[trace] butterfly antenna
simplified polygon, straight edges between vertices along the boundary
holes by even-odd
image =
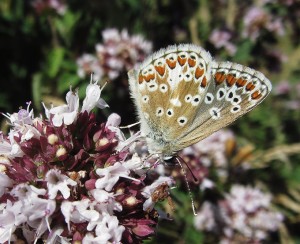
[[[185,161],[183,158],[178,155],[176,155],[176,159],[177,158],[186,165],[192,176],[195,183],[198,183],[198,179],[197,178],[194,174],[190,167],[189,166]]]
[[[188,190],[192,205],[192,209],[193,209],[194,216],[197,216],[196,209],[193,197],[191,192],[190,185],[189,185],[185,169],[183,167],[181,161],[185,163],[185,165],[187,165],[183,159],[181,157],[177,156],[175,157],[181,168],[184,176],[185,178],[186,185]],[[192,174],[194,178],[195,179],[197,180],[195,176]],[[190,171],[192,170],[188,167]]]

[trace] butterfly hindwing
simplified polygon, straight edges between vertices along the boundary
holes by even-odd
[[[212,71],[212,81],[209,86],[204,102],[199,105],[196,117],[188,133],[181,138],[180,139],[180,147],[184,148],[201,140],[218,130],[230,124],[243,115],[251,110],[265,99],[270,92],[272,88],[270,81],[261,73],[251,68],[234,63],[228,62],[213,62],[211,67]]]

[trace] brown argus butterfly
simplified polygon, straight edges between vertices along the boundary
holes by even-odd
[[[272,86],[269,80],[261,73],[255,70],[236,63],[214,61],[209,53],[200,47],[192,44],[183,44],[176,46],[170,46],[155,53],[149,57],[135,69],[128,72],[131,94],[134,99],[141,125],[141,132],[146,138],[150,154],[159,154],[162,159],[167,160],[173,157],[178,151],[195,143],[233,122],[239,117],[251,110],[265,99],[271,90]]]

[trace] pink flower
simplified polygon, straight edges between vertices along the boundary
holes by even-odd
[[[32,5],[36,11],[36,12],[40,14],[43,12],[49,11],[53,11],[61,15],[65,13],[66,9],[66,6],[62,0],[34,0],[32,3]]]
[[[244,18],[244,29],[245,29],[243,33],[244,37],[249,37],[250,39],[255,40],[259,36],[262,29],[265,29],[278,35],[283,35],[284,33],[284,28],[281,19],[275,18],[273,17],[267,12],[263,9],[258,7],[253,7],[249,9]]]
[[[235,45],[230,42],[230,40],[232,37],[231,33],[228,31],[220,30],[216,29],[212,31],[212,32],[209,39],[212,44],[217,48],[219,49],[223,47],[224,47],[227,52],[231,55],[234,55],[237,49]]]
[[[225,199],[218,201],[215,205],[209,202],[205,202],[194,221],[195,227],[200,230],[208,231],[215,235],[217,231],[219,234],[221,243],[234,243],[242,238],[252,243],[260,243],[260,241],[267,240],[269,232],[278,230],[283,220],[283,215],[271,209],[271,195],[264,193],[257,188],[247,187],[239,185],[233,185],[229,193],[225,194]]]
[[[96,52],[95,56],[91,54],[85,54],[77,59],[78,71],[78,75],[82,77],[93,72],[96,79],[102,79],[108,77],[111,81],[119,77],[121,73],[129,71],[136,63],[140,62],[151,52],[152,48],[152,44],[139,35],[130,36],[126,29],[120,32],[116,29],[107,29],[102,32],[103,41],[104,42],[95,46]]]
[[[290,85],[287,81],[283,81],[279,83],[275,86],[274,91],[274,93],[277,95],[284,95],[288,94],[291,90],[291,86]]]
[[[83,54],[82,56],[78,58],[76,62],[77,62],[78,69],[77,72],[78,76],[82,78],[86,76],[88,74],[93,74],[94,79],[96,80],[100,80],[104,75],[104,71],[99,62],[97,58],[91,54]]]
[[[101,98],[101,89],[94,81],[87,87],[87,94],[80,113],[77,91],[67,93],[67,104],[49,109],[45,108],[47,119],[33,117],[33,112],[28,110],[20,111],[19,115],[15,114],[6,116],[11,120],[12,127],[8,137],[0,133],[1,170],[0,177],[0,241],[4,243],[17,240],[29,243],[40,242],[63,242],[76,241],[102,243],[113,242],[136,243],[141,242],[153,234],[157,223],[157,212],[152,204],[152,211],[143,211],[143,205],[147,198],[142,193],[144,188],[152,184],[155,179],[146,177],[146,170],[141,158],[136,155],[132,156],[128,151],[139,135],[126,139],[119,126],[121,120],[119,115],[112,114],[107,121],[97,122],[95,114],[90,111],[96,106],[105,104]],[[159,201],[169,196],[161,194]]]

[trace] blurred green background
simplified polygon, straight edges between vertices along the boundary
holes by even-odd
[[[100,84],[109,83],[101,95],[111,107],[98,115],[103,118],[114,111],[121,115],[123,126],[136,121],[135,112],[128,91],[127,71],[154,51],[171,44],[192,43],[202,46],[218,60],[227,60],[240,63],[263,72],[273,83],[273,93],[256,109],[236,122],[231,128],[235,132],[237,147],[245,150],[250,147],[248,154],[252,155],[251,169],[243,179],[237,177],[226,182],[225,187],[218,187],[221,192],[226,191],[233,182],[248,184],[261,183],[267,191],[273,194],[275,208],[284,214],[285,220],[279,234],[270,237],[270,242],[300,243],[299,223],[300,219],[300,40],[300,2],[296,0],[258,0],[254,1],[222,0],[114,0],[106,1],[88,0],[84,1],[78,0],[1,0],[0,5],[0,112],[14,113],[21,106],[25,107],[26,102],[32,101],[36,116],[44,111],[40,102],[58,104],[63,103],[65,95],[71,86],[79,89],[80,98],[84,97],[85,89],[90,79],[90,73],[94,72]],[[209,243],[209,238],[204,234],[194,229],[192,213],[182,212],[179,206],[173,216],[175,221],[161,224],[153,241],[181,243]],[[184,198],[189,205],[188,193],[184,190],[176,193],[178,198]],[[3,132],[9,130],[3,116],[1,122]]]

